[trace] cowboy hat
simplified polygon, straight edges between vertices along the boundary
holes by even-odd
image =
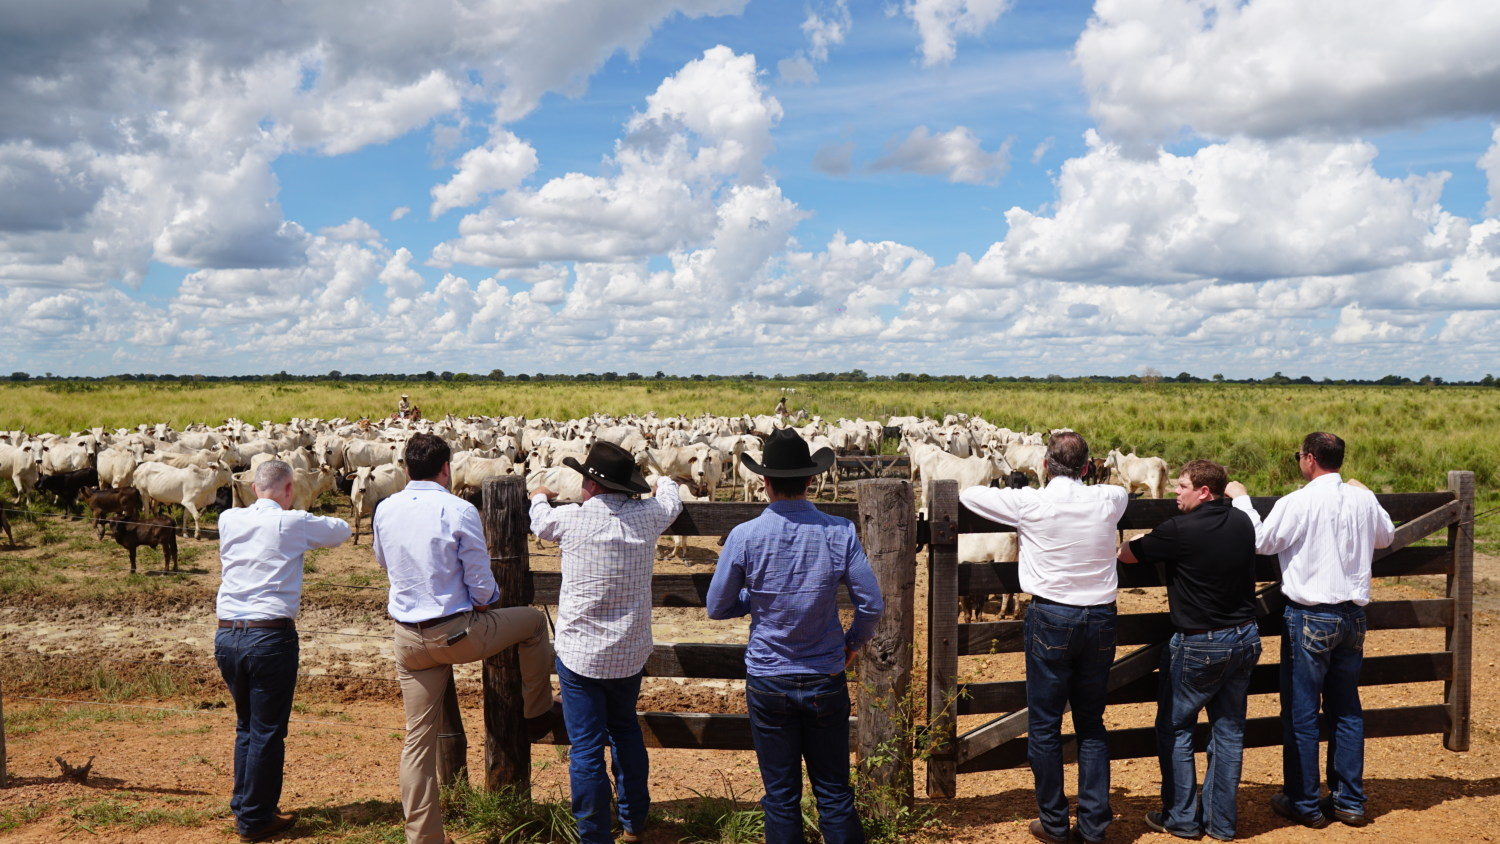
[[[741,453],[740,460],[750,471],[766,477],[787,478],[815,476],[828,470],[836,460],[834,450],[826,447],[811,455],[807,443],[790,428],[779,428],[766,441],[763,456],[764,463],[758,463],[746,453]]]
[[[646,493],[652,490],[644,479],[631,454],[616,444],[600,440],[592,446],[583,464],[572,457],[564,457],[563,463],[609,490],[634,494]]]

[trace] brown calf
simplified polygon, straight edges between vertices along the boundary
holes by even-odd
[[[132,573],[136,572],[137,549],[142,545],[160,548],[164,559],[164,570],[176,571],[178,554],[175,523],[169,518],[158,517],[136,521],[112,521],[112,534],[115,541],[129,552]]]
[[[98,538],[102,540],[106,528],[110,520],[105,518],[106,515],[117,515],[122,519],[133,520],[138,516],[142,508],[142,499],[138,489],[127,486],[113,489],[100,489],[92,487],[84,487],[80,492],[83,501],[94,515],[94,526],[98,528]]]

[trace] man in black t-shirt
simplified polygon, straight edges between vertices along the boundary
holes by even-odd
[[[1236,797],[1240,776],[1247,694],[1251,673],[1262,651],[1255,617],[1255,525],[1246,514],[1232,507],[1224,494],[1228,479],[1224,467],[1205,459],[1185,463],[1175,484],[1180,514],[1120,548],[1121,562],[1156,564],[1165,574],[1173,633],[1162,660],[1156,733],[1162,776],[1162,810],[1145,815],[1151,829],[1185,838],[1198,838],[1205,832],[1216,840],[1233,840],[1236,828]],[[1197,788],[1192,734],[1200,711],[1207,707],[1210,724],[1208,764],[1201,796]]]

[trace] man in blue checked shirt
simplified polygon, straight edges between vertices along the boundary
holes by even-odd
[[[822,513],[805,497],[811,478],[827,470],[835,458],[831,448],[810,455],[808,445],[790,429],[779,429],[766,442],[763,466],[742,453],[745,468],[765,477],[770,504],[760,516],[735,528],[727,538],[706,599],[709,618],[720,619],[751,615],[751,629],[746,653],[747,703],[753,739],[766,793],[763,802],[766,844],[801,844],[804,840],[800,807],[803,759],[817,801],[820,831],[826,844],[857,844],[866,841],[849,781],[849,699],[845,669],[873,634],[884,607],[877,581],[851,521]],[[837,593],[846,586],[855,608],[854,624],[846,634],[839,620]]]

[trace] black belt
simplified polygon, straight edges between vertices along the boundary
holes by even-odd
[[[1107,608],[1115,608],[1115,602],[1113,601],[1101,604],[1089,605],[1079,605],[1069,604],[1053,600],[1036,595],[1032,595],[1032,602],[1037,604],[1050,605],[1078,609]]]
[[[1177,632],[1183,635],[1200,635],[1208,633],[1232,630],[1254,623],[1254,619],[1241,622],[1218,628],[1197,629],[1177,628]]]
[[[286,618],[263,620],[218,620],[218,628],[223,629],[269,628],[274,629],[295,629],[294,619]]]
[[[420,630],[425,629],[442,624],[466,614],[468,610],[455,613],[440,617],[418,622],[410,622],[399,621],[397,622],[408,627]]]

